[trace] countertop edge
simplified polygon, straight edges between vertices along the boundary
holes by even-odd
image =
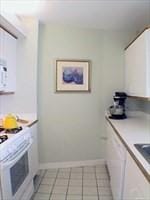
[[[112,123],[106,115],[105,117],[106,119],[109,123],[119,138],[129,153],[139,168],[140,170],[148,181],[150,184],[150,177],[149,173],[148,173],[140,162],[136,157],[135,155],[128,145],[123,138],[122,138],[120,133],[119,132]]]
[[[38,122],[38,119],[37,119],[33,121],[27,125],[27,127],[31,127]]]

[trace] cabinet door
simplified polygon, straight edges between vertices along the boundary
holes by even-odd
[[[39,167],[38,156],[38,152],[37,137],[37,123],[32,126],[31,127],[31,132],[33,140],[33,143],[30,150],[31,158],[30,162],[30,166],[31,170],[32,178],[37,174]]]
[[[15,38],[5,31],[4,32],[4,60],[6,60],[7,74],[7,84],[5,90],[5,92],[15,92],[16,88],[16,48],[17,40]]]
[[[108,135],[107,146],[107,164],[110,176],[110,180],[111,186],[112,191],[114,200],[118,200],[122,199],[123,186],[124,176],[125,167],[126,151],[124,147],[121,142],[112,128],[108,123],[107,125],[107,131]]]
[[[126,49],[125,54],[125,83],[126,91],[129,95],[143,97],[148,97],[150,94],[148,91],[148,78],[149,78],[150,81],[150,75],[148,76],[148,60],[149,58],[148,53],[148,49],[147,47],[149,42],[148,37],[150,37],[149,30],[147,30],[142,34]]]
[[[6,86],[7,80],[6,60],[4,59],[5,55],[4,47],[5,37],[5,33],[3,29],[1,27],[0,30],[0,92],[4,92]]]
[[[0,61],[4,59],[4,31],[1,27],[0,30]]]
[[[2,195],[1,188],[1,184],[0,186],[0,200],[2,200]]]
[[[124,185],[123,200],[129,200],[127,199],[136,200],[149,200],[150,198],[150,185],[134,161],[128,153],[127,155],[127,159],[125,173],[125,181]]]

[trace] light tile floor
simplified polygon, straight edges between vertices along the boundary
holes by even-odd
[[[107,172],[107,171],[104,165],[96,165],[98,166],[93,166],[77,167],[73,168],[55,169],[50,169],[46,170],[40,184],[38,189],[34,196],[33,200],[112,200],[112,196],[110,187],[109,178]]]

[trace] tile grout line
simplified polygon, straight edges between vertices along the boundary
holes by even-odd
[[[96,183],[97,195],[98,200],[102,199],[101,198],[101,194],[99,193],[99,185],[98,182],[99,178],[99,174],[104,173],[105,175],[105,172],[100,172],[96,170],[96,166],[93,166],[94,170],[95,179]],[[52,185],[51,186],[51,192],[46,194],[50,195],[49,196],[48,198],[49,200],[51,199],[53,194],[52,195],[55,185],[56,187],[56,182],[58,178],[60,170],[61,169],[56,169],[56,174]],[[82,168],[81,166],[82,172],[81,170],[82,174],[82,180],[81,178],[82,182],[81,187],[82,187],[81,194],[81,200],[83,200],[84,196],[84,172],[89,174],[91,172],[85,171],[84,165]],[[64,194],[65,200],[67,200],[68,196],[69,187],[71,180],[71,175],[73,171],[73,168],[69,168],[71,169],[67,171],[69,172],[68,175],[69,175],[68,178],[68,182],[66,186],[67,187],[66,190],[67,188],[65,195]],[[43,179],[44,179],[45,175],[48,170],[44,170],[44,172],[41,178],[40,182],[38,186],[38,190],[40,186]],[[100,180],[107,180],[105,177],[100,177]],[[35,193],[32,198],[33,198],[32,200],[34,199],[34,197],[37,192],[35,192]],[[101,187],[107,187],[102,185],[103,186],[100,186]],[[106,173],[107,175],[107,170]],[[109,178],[108,180],[109,181]]]
[[[98,200],[100,200],[99,192],[98,187],[98,185],[96,173],[96,166],[94,166],[95,172],[96,185],[97,191]]]
[[[53,184],[52,187],[50,194],[49,199],[50,200],[50,199],[52,195],[53,190],[57,179],[59,171],[59,169],[57,169],[57,171],[55,179]]]
[[[67,200],[67,198],[69,187],[71,177],[71,173],[72,169],[71,167],[70,170],[68,182],[67,189],[65,197],[65,200]]]
[[[36,194],[41,184],[42,180],[43,180],[45,175],[47,171],[48,170],[45,170],[43,176],[42,176],[38,187],[36,192]]]
[[[82,200],[83,200],[83,181],[84,171],[84,167],[82,167]]]
[[[36,191],[34,191],[34,193],[31,199],[32,200],[34,200],[35,195],[38,193],[38,190],[41,184],[42,180],[43,180],[45,175],[47,171],[48,170],[44,170],[44,172],[43,176],[42,176],[39,184],[37,188],[36,187]]]

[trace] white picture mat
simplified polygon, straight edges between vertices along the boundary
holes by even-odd
[[[56,91],[89,91],[89,61],[62,61],[57,60],[56,63]],[[72,84],[74,83],[65,84],[64,85],[62,77],[63,75],[63,71],[64,67],[65,67],[82,68],[83,72],[83,84]]]

